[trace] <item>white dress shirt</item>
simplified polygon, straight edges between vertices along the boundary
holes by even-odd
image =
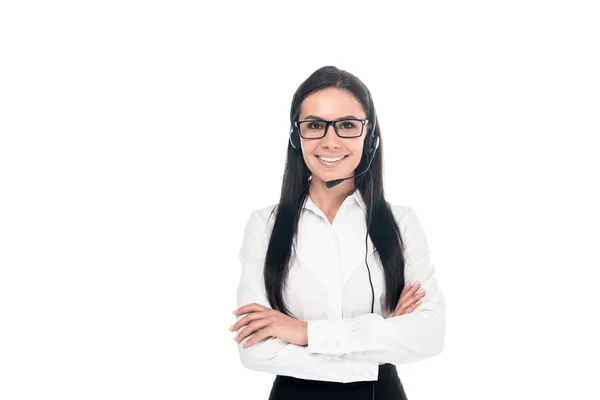
[[[445,330],[445,299],[438,286],[423,228],[413,208],[397,205],[391,206],[404,241],[405,281],[412,283],[418,280],[425,291],[422,304],[411,313],[389,318],[393,314],[382,311],[385,287],[383,270],[369,237],[368,242],[368,260],[375,296],[374,311],[371,315],[371,288],[365,262],[366,206],[357,190],[344,200],[332,224],[309,196],[301,213],[296,240],[296,254],[292,253],[291,263],[284,298],[293,317],[307,322],[308,346],[300,346],[272,336],[246,348],[242,346],[248,338],[238,343],[240,359],[244,366],[254,370],[306,379],[337,382],[373,381],[378,379],[379,361],[396,365],[420,360],[441,353],[444,344]],[[241,263],[241,276],[237,293],[237,308],[252,302],[271,308],[267,300],[263,277],[265,256],[276,213],[268,218],[276,204],[253,211],[247,223],[239,256]]]

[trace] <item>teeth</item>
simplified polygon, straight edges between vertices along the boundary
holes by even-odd
[[[336,158],[329,158],[318,156],[321,159],[328,162],[335,162],[340,160],[345,157],[343,156]]]

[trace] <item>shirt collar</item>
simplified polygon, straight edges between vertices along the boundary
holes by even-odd
[[[364,201],[358,189],[355,190],[348,198],[344,200],[344,202],[349,201],[355,201],[361,208],[365,213],[367,210],[366,204]],[[309,195],[307,195],[306,201],[303,207],[308,209],[320,215],[322,212],[311,199]]]

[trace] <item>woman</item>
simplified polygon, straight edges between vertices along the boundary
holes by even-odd
[[[437,284],[427,242],[420,222],[413,208],[386,202],[383,186],[383,162],[380,130],[370,92],[358,78],[348,72],[329,66],[318,69],[300,85],[293,97],[290,116],[292,125],[280,199],[278,203],[254,211],[246,225],[240,255],[242,266],[237,298],[236,322],[229,330],[238,331],[236,337],[241,361],[246,368],[276,374],[269,400],[292,399],[407,399],[395,365],[417,361],[440,353],[443,347],[445,332],[445,300]]]

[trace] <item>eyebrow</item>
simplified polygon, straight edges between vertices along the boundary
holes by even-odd
[[[322,120],[326,120],[325,118],[317,116],[311,115],[307,115],[309,116],[305,117],[305,120],[311,119]],[[348,115],[344,116],[337,119],[348,119],[346,118],[361,119],[353,115]]]

